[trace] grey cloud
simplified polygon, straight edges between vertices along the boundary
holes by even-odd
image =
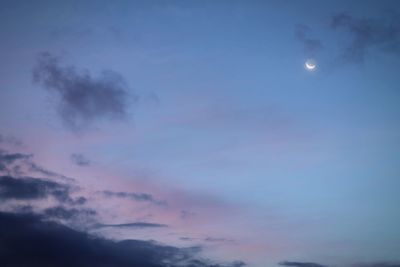
[[[84,167],[85,166],[89,166],[90,164],[90,160],[86,158],[83,154],[75,153],[70,155],[72,156],[70,157],[73,163],[77,164],[76,165]]]
[[[87,199],[83,198],[73,199],[70,195],[71,188],[69,185],[47,180],[37,178],[29,177],[16,178],[11,176],[0,176],[0,200],[35,200],[44,199],[51,196],[60,202],[69,204],[73,205],[80,204],[84,204]]]
[[[159,205],[166,205],[166,202],[164,201],[157,200],[150,194],[145,193],[125,192],[116,192],[108,190],[102,191],[102,193],[108,197],[114,197],[132,199],[130,200],[139,201],[150,202]]]
[[[40,166],[33,161],[33,154],[15,153],[11,153],[0,149],[0,171],[5,172],[9,175],[16,176],[22,176],[26,173],[22,170],[28,170],[26,171],[34,172],[47,177],[58,178],[71,182],[75,180],[65,176],[52,171],[46,169]]]
[[[74,66],[64,66],[60,65],[59,59],[48,53],[42,53],[38,58],[37,64],[33,71],[33,81],[41,85],[56,96],[59,103],[58,112],[66,126],[73,130],[81,130],[96,121],[105,120],[123,119],[127,116],[128,100],[128,87],[122,76],[112,71],[104,71],[99,78],[93,78],[88,71],[84,71],[78,72]],[[136,95],[130,98],[136,100]]]
[[[331,22],[331,27],[334,29],[345,29],[351,36],[351,41],[345,48],[342,54],[343,59],[349,62],[362,63],[369,52],[374,49],[387,53],[400,55],[400,20],[398,17],[390,16],[380,19],[364,18],[356,18],[347,14],[341,13],[332,17]]]
[[[58,219],[66,220],[70,220],[74,219],[78,217],[89,217],[94,216],[98,213],[95,210],[91,209],[84,209],[70,208],[66,208],[62,206],[58,206],[54,207],[48,208],[44,210],[43,215],[45,218]]]
[[[22,160],[30,159],[32,156],[31,154],[13,153],[8,153],[5,151],[0,150],[0,163],[7,164],[11,164],[17,161]]]
[[[279,263],[279,265],[285,266],[296,267],[326,267],[328,266],[312,262],[303,262],[287,261],[284,261]]]
[[[132,223],[116,224],[97,224],[92,227],[95,228],[105,228],[109,227],[118,228],[139,228],[137,229],[144,228],[161,228],[168,227],[168,225],[155,223],[141,222],[136,222]]]
[[[9,176],[0,176],[0,199],[6,200],[7,199],[22,199],[20,200],[40,199],[45,198],[51,195],[60,200],[65,200],[69,198],[68,191],[70,190],[67,186],[59,184],[55,182],[34,178],[28,177],[20,178],[16,178]]]
[[[310,28],[308,26],[301,24],[297,24],[295,30],[295,35],[296,37],[303,45],[304,50],[307,56],[311,56],[309,57],[315,56],[316,53],[323,48],[322,42],[318,39],[309,37]]]
[[[25,162],[25,163],[28,167],[30,171],[49,177],[59,178],[69,182],[73,182],[76,181],[72,178],[66,176],[49,170],[37,164],[32,161],[28,161],[30,162]]]
[[[0,172],[10,175],[13,174],[22,175],[21,165],[19,164],[27,164],[31,159],[33,155],[29,154],[15,153],[10,153],[6,151],[2,150],[0,150]]]

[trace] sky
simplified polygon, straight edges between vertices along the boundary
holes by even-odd
[[[151,267],[173,266],[214,267],[400,267],[400,250],[400,123],[400,1],[361,1],[152,1],[0,1],[0,262],[6,266]],[[314,63],[315,69],[307,69],[305,62]]]

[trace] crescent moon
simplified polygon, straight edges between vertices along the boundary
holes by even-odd
[[[316,68],[316,64],[312,62],[307,61],[305,64],[306,69],[310,70],[314,70]]]

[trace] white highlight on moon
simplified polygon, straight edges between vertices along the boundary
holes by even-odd
[[[312,71],[315,70],[316,66],[316,62],[314,60],[310,59],[308,59],[305,63],[305,67],[308,71]]]

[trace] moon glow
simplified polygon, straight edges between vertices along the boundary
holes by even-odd
[[[311,71],[315,70],[316,66],[316,62],[313,60],[310,59],[305,62],[305,67],[307,70]]]

